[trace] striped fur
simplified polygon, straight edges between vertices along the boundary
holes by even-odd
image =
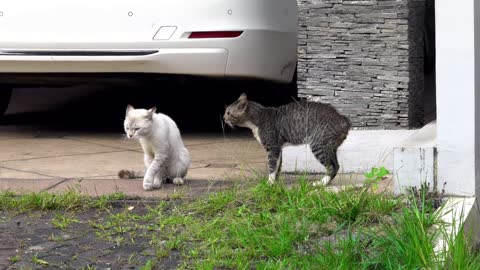
[[[324,165],[327,171],[327,176],[322,180],[323,184],[328,184],[336,175],[339,169],[339,164],[337,156],[337,149],[347,137],[351,124],[348,118],[340,114],[331,105],[301,101],[292,103],[278,107],[265,107],[258,103],[248,100],[246,95],[242,94],[239,99],[226,108],[224,119],[229,126],[237,126],[250,128],[259,142],[261,143],[268,153],[269,182],[272,183],[276,180],[281,169],[281,157],[283,145],[292,145],[308,144],[317,160]]]

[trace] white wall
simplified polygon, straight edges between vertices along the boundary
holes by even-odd
[[[446,189],[447,194],[475,196],[475,188],[478,184],[475,177],[478,173],[478,167],[475,161],[475,136],[476,112],[475,77],[474,14],[479,12],[474,12],[474,0],[436,0],[436,23],[437,99],[438,182],[440,188],[443,182],[447,182]]]
[[[379,167],[383,166],[392,172],[394,168],[393,163],[393,148],[398,145],[415,133],[415,130],[351,130],[348,135],[347,138],[338,150],[338,159],[340,166],[339,173],[363,173],[371,170],[372,167]],[[300,146],[288,146],[283,149],[283,156],[282,171],[289,172],[307,172],[312,173],[325,172],[325,168],[319,163],[311,152],[310,147],[305,144]]]
[[[476,165],[475,170],[475,184],[476,190],[475,192],[476,196],[480,196],[480,106],[480,87],[480,4],[478,0],[474,5],[474,21],[476,26],[474,31],[475,35],[474,41],[476,46],[475,47],[475,108],[475,161]]]

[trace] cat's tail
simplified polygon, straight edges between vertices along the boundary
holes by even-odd
[[[143,178],[144,176],[143,172],[130,170],[120,170],[118,173],[118,177],[121,179],[130,179],[139,178]]]

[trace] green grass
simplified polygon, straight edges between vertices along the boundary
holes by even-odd
[[[289,186],[278,184],[270,187],[264,179],[257,184],[248,183],[243,186],[237,186],[193,200],[185,198],[159,202],[157,206],[148,207],[139,214],[127,207],[114,210],[108,207],[111,201],[122,199],[122,195],[94,198],[84,197],[74,192],[58,195],[43,193],[18,196],[8,193],[0,194],[0,210],[58,210],[65,214],[55,214],[52,225],[64,230],[77,220],[70,212],[97,208],[104,213],[100,219],[91,221],[90,225],[99,238],[121,245],[134,243],[138,237],[148,237],[156,255],[150,258],[140,269],[152,269],[174,251],[181,253],[180,269],[390,269],[480,269],[480,257],[468,245],[468,237],[462,234],[456,238],[442,221],[432,202],[425,189],[403,197],[395,197],[390,194],[374,192],[371,186],[346,188],[338,192],[333,192],[321,187],[314,187],[300,178],[299,183]],[[438,236],[447,240],[442,252],[435,254],[434,247]]]
[[[11,263],[15,263],[19,261],[20,261],[20,257],[17,255],[10,257],[9,260]]]
[[[139,268],[141,270],[152,270],[153,268],[153,264],[151,260],[148,260],[147,263]]]
[[[350,188],[338,193],[330,192],[320,188],[313,188],[305,181],[301,180],[299,184],[290,188],[281,184],[271,187],[264,182],[253,187],[245,188],[236,187],[190,202],[164,209],[155,220],[161,231],[154,237],[159,248],[180,250],[185,260],[181,268],[196,269],[231,268],[238,269],[249,269],[253,267],[260,269],[310,269],[326,257],[318,255],[325,250],[330,250],[333,254],[337,245],[324,240],[337,233],[345,234],[361,230],[366,224],[377,228],[382,217],[390,215],[400,207],[400,200],[384,194],[374,194],[366,188]],[[348,242],[352,249],[358,251],[358,247]]]
[[[43,266],[47,266],[50,264],[47,261],[37,258],[37,255],[35,255],[34,257],[33,255],[32,261],[34,264]]]
[[[70,190],[64,193],[58,194],[45,192],[37,193],[32,193],[20,196],[16,196],[13,192],[0,192],[0,211],[4,210],[22,212],[38,210],[61,210],[68,211],[83,210],[95,208],[104,208],[108,206],[110,202],[123,199],[127,196],[121,193],[117,193],[110,195],[106,195],[94,198],[83,195],[73,190]]]
[[[66,230],[68,226],[69,225],[73,223],[77,223],[80,221],[70,215],[55,213],[55,217],[52,220],[52,224],[53,226],[62,230]]]

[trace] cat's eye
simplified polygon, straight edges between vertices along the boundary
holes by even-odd
[[[141,128],[134,128],[135,131],[137,131]]]

